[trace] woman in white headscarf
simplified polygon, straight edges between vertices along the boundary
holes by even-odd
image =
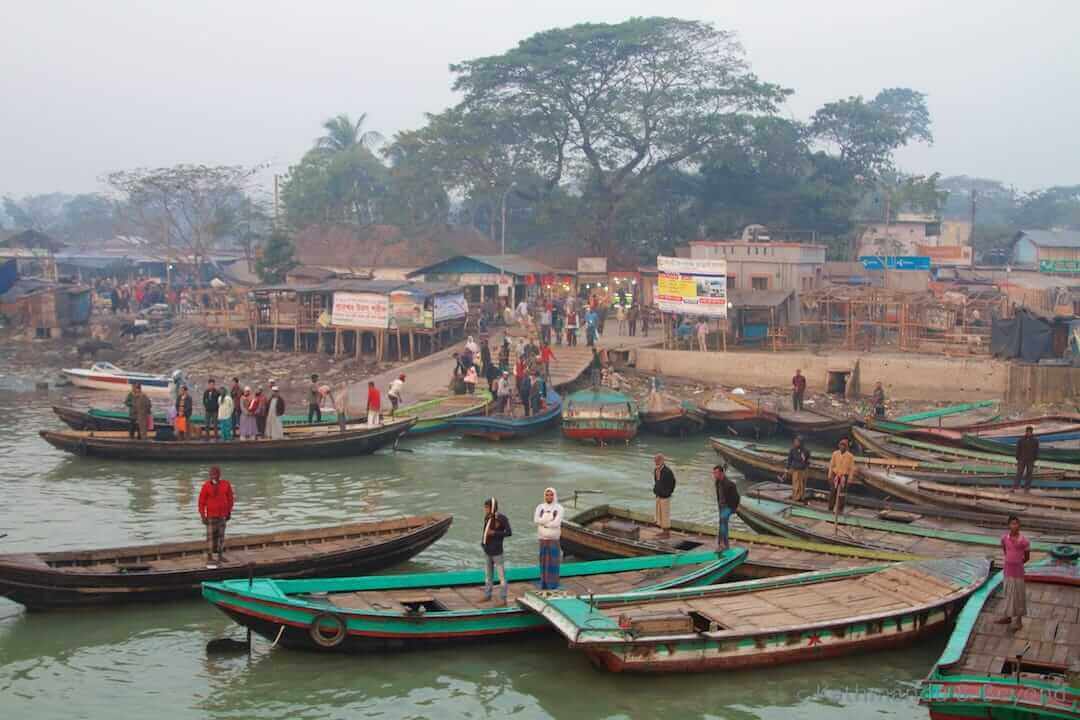
[[[468,336],[465,345],[465,349],[470,351],[474,357],[478,356],[481,352],[480,347],[475,340],[473,336]]]
[[[549,487],[544,490],[544,501],[536,507],[534,514],[534,524],[538,526],[539,546],[539,562],[541,573],[540,588],[551,590],[558,588],[561,557],[560,539],[561,535],[561,525],[564,515],[564,510],[557,500],[557,494],[554,488]]]

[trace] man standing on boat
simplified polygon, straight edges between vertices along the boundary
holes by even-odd
[[[539,544],[540,590],[558,590],[560,571],[561,557],[560,536],[564,512],[562,506],[558,503],[555,488],[547,487],[544,492],[544,502],[538,505],[534,512],[534,523],[538,529]]]
[[[178,440],[184,440],[188,439],[190,430],[190,420],[193,409],[192,399],[189,393],[186,385],[182,385],[179,394],[176,399],[175,406],[176,415],[175,426],[176,436]]]
[[[878,418],[884,418],[886,409],[885,404],[885,394],[882,383],[879,380],[875,385],[871,398],[871,402],[874,412],[874,416]]]
[[[1012,490],[1020,488],[1021,478],[1023,481],[1023,488],[1025,492],[1030,491],[1035,462],[1039,459],[1039,441],[1034,435],[1033,426],[1027,426],[1024,435],[1017,442],[1016,449],[1017,471]]]
[[[501,604],[507,604],[508,586],[505,568],[503,542],[505,538],[512,536],[512,529],[506,516],[500,512],[495,497],[484,500],[484,520],[481,544],[485,554],[485,584],[484,597],[485,601],[490,601],[492,597],[493,582],[495,571],[498,571],[501,590]]]
[[[806,388],[806,379],[801,373],[801,369],[796,369],[795,374],[792,379],[792,402],[794,411],[801,411],[803,407],[803,400]]]
[[[146,439],[149,419],[151,414],[151,405],[149,397],[143,393],[141,383],[133,383],[132,388],[125,401],[129,411],[129,437],[141,439]]]
[[[555,355],[551,348],[550,344],[545,344],[541,350],[539,359],[542,366],[544,379],[550,382],[550,365],[553,360],[555,360]]]
[[[397,378],[392,381],[388,390],[388,397],[391,403],[390,417],[393,418],[403,398],[403,388],[405,384],[406,374],[400,374]]]
[[[791,477],[792,487],[791,500],[795,502],[804,502],[806,474],[809,466],[811,456],[809,451],[803,446],[801,437],[796,436],[788,455],[786,463],[787,470]]]
[[[241,413],[241,404],[244,391],[240,384],[238,377],[234,377],[229,392],[233,402],[233,410],[232,421],[234,434],[238,432]]]
[[[829,465],[828,472],[831,488],[829,503],[830,507],[834,512],[834,519],[843,512],[848,484],[855,470],[855,464],[854,455],[850,452],[847,437],[839,440],[839,448],[832,453]]]
[[[659,537],[664,538],[670,537],[670,501],[676,486],[676,479],[674,473],[667,465],[663,454],[657,454],[654,458],[654,482],[653,491],[655,498],[655,522],[661,531]]]
[[[321,423],[321,409],[320,405],[321,397],[321,392],[318,383],[318,374],[311,374],[311,384],[309,388],[308,419],[308,424],[315,422]]]
[[[210,439],[211,432],[216,440],[219,436],[218,415],[221,395],[217,389],[214,378],[208,378],[207,387],[204,392],[202,400],[204,411],[203,434],[206,439]]]
[[[368,387],[367,410],[367,422],[368,426],[373,427],[378,426],[381,421],[381,396],[379,391],[375,385],[374,381],[368,381]]]
[[[740,495],[734,482],[729,479],[721,465],[715,465],[713,469],[713,476],[719,515],[718,534],[718,548],[725,550],[730,548],[729,535],[729,520],[738,508],[740,501]]]
[[[218,563],[228,562],[223,552],[225,541],[226,524],[230,518],[234,503],[233,489],[227,480],[222,480],[219,466],[212,466],[209,471],[209,479],[202,485],[198,500],[198,509],[203,523],[207,528],[207,566],[212,568],[213,556],[216,552]]]
[[[1030,558],[1030,542],[1020,532],[1020,519],[1014,515],[1008,517],[1008,531],[1001,539],[1001,544],[1004,555],[1004,590],[1005,606],[1002,618],[997,620],[997,624],[1010,624],[1013,630],[1022,628],[1022,618],[1026,613],[1026,599],[1024,565]]]
[[[233,422],[233,418],[235,409],[234,401],[231,394],[222,392],[218,413],[218,423],[222,440],[229,441],[233,439],[235,430]]]
[[[282,417],[285,412],[285,402],[279,393],[279,389],[277,385],[272,385],[271,390],[272,394],[268,403],[267,434],[270,439],[275,440],[279,440],[284,438],[284,430]]]

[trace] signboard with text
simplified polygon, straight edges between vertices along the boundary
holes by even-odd
[[[1061,259],[1057,260],[1039,260],[1039,271],[1045,273],[1080,273],[1080,260],[1068,260]]]
[[[911,271],[929,271],[931,263],[929,256],[862,256],[858,259],[866,270],[881,270],[885,269]]]
[[[436,323],[448,320],[467,317],[468,306],[463,293],[452,294],[436,295],[434,298],[434,320]]]
[[[661,311],[719,318],[727,318],[727,292],[726,259],[696,259],[658,256],[657,263],[659,275],[654,297],[655,303]]]
[[[588,274],[607,274],[607,257],[578,257],[577,268],[579,273]]]
[[[370,293],[359,293],[335,292],[331,320],[331,324],[340,327],[369,328],[387,328],[389,324],[389,298],[385,295]]]

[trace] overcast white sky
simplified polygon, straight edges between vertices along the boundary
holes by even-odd
[[[112,170],[187,162],[261,164],[281,173],[309,147],[324,119],[339,112],[368,113],[370,127],[385,134],[421,124],[425,112],[438,111],[454,101],[448,63],[503,51],[536,31],[586,21],[616,22],[631,16],[662,14],[709,21],[739,34],[753,69],[762,78],[796,90],[784,113],[803,119],[824,102],[854,94],[871,96],[883,87],[906,86],[928,93],[936,144],[904,150],[898,160],[907,171],[978,175],[1000,179],[1025,189],[1080,182],[1080,0],[977,1],[757,0],[652,0],[437,0],[353,1],[203,0],[9,0],[5,4],[0,54],[0,194],[100,190],[99,177]]]

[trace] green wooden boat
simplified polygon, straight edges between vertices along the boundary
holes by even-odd
[[[477,388],[475,394],[448,395],[400,407],[394,417],[416,416],[418,420],[405,436],[407,438],[450,430],[450,421],[456,418],[485,414],[492,404],[493,398],[488,388]]]
[[[972,522],[953,518],[946,515],[918,514],[917,508],[900,511],[882,510],[850,504],[834,523],[834,513],[829,510],[826,500],[813,492],[804,505],[787,501],[791,488],[773,483],[760,483],[743,494],[737,513],[751,527],[760,532],[819,542],[830,542],[850,546],[909,553],[921,557],[938,558],[980,554],[999,561],[1001,533]],[[1034,557],[1041,557],[1057,544],[1080,541],[1080,537],[1070,535],[1028,534]]]
[[[1077,619],[1077,609],[1080,605],[1080,566],[1075,548],[1062,548],[1055,556],[1025,568],[1027,611],[1023,626],[1015,631],[995,621],[1001,616],[1004,603],[1004,578],[1001,572],[974,594],[958,617],[948,645],[922,687],[919,700],[934,720],[1077,720],[1080,716],[1080,623]]]
[[[553,594],[528,594],[520,603],[538,613],[569,639],[572,648],[583,650],[595,666],[614,672],[674,672],[725,671],[803,662],[901,646],[944,630],[968,597],[987,581],[991,564],[982,557],[911,561],[897,564],[820,571],[706,587],[577,598]]]
[[[484,572],[469,571],[311,580],[239,580],[203,584],[203,596],[239,623],[286,647],[357,652],[385,649],[402,649],[453,641],[474,641],[545,629],[546,623],[514,602],[536,586],[541,571],[535,566],[507,568],[510,605],[502,606],[484,599]],[[708,584],[722,579],[747,557],[745,548],[725,551],[666,555],[565,564],[561,569],[562,588],[576,594],[646,590]]]
[[[895,417],[895,421],[903,423],[917,423],[974,411],[994,407],[998,404],[994,399],[969,403],[966,403]]]

